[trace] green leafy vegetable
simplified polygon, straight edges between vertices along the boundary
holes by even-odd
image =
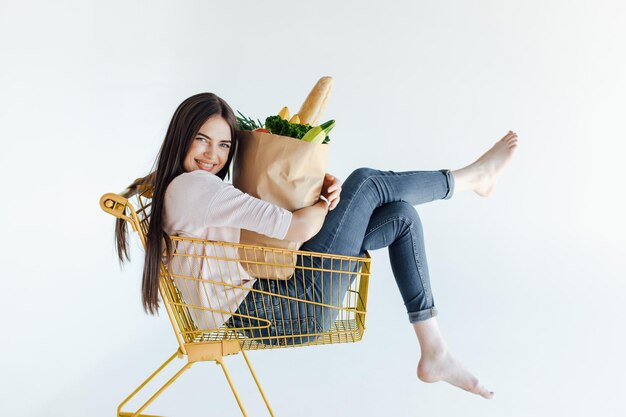
[[[238,126],[240,130],[253,130],[257,128],[262,128],[263,124],[257,119],[255,122],[254,120],[243,115],[241,112],[237,111],[237,113],[240,115],[236,117],[237,119]]]
[[[269,130],[271,133],[283,136],[286,136],[298,139],[302,139],[308,131],[314,128],[308,124],[303,125],[301,124],[290,123],[279,116],[268,116],[265,121],[265,128]],[[326,136],[323,143],[328,143],[330,140],[328,136]]]
[[[312,127],[308,124],[304,125],[292,123],[290,123],[279,116],[276,115],[267,117],[265,121],[265,128],[269,130],[271,133],[279,135],[284,136],[292,137],[297,139],[301,139]]]
[[[256,121],[248,117],[244,116],[241,112],[237,111],[238,114],[237,119],[238,126],[240,130],[246,130],[251,131],[260,128],[264,128],[277,135],[286,136],[298,139],[302,139],[308,131],[312,129],[313,127],[307,124],[304,125],[300,124],[290,123],[277,115],[267,117],[264,125],[257,119]],[[329,143],[330,139],[327,135],[323,142],[324,144]]]

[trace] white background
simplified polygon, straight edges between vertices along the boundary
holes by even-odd
[[[362,343],[253,353],[249,354],[278,416],[376,416],[382,414],[404,416],[616,416],[625,414],[626,370],[624,324],[626,313],[624,182],[626,67],[626,5],[620,1],[389,1],[385,2],[135,1],[1,1],[0,6],[0,151],[2,260],[0,415],[113,416],[118,403],[176,349],[176,342],[165,316],[145,316],[140,305],[141,249],[135,240],[133,263],[120,270],[113,251],[113,219],[98,208],[98,198],[105,192],[118,191],[150,169],[174,109],[184,98],[201,91],[215,92],[245,114],[262,118],[287,105],[295,111],[319,76],[333,75],[336,88],[325,115],[336,120],[328,171],[344,178],[359,165],[394,170],[457,168],[472,161],[511,128],[520,135],[519,150],[490,199],[462,193],[451,200],[418,207],[424,225],[432,280],[441,326],[453,352],[497,395],[489,402],[443,383],[425,385],[414,375],[420,353],[383,250],[374,253],[367,331]],[[239,412],[218,366],[197,364],[146,412],[163,415],[235,415]],[[227,361],[253,416],[262,415],[262,406],[238,356]]]

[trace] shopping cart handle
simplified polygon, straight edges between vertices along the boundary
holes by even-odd
[[[126,220],[132,223],[132,219],[124,214],[129,200],[117,194],[111,193],[107,193],[102,196],[100,200],[100,207],[106,212],[116,217],[121,219]]]

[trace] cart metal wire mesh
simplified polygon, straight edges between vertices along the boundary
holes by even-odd
[[[160,293],[182,348],[185,344],[238,340],[242,349],[251,350],[355,342],[361,340],[365,327],[366,305],[370,266],[370,257],[353,257],[255,246],[171,236],[172,257],[163,261]],[[148,185],[130,186],[122,195],[105,194],[100,201],[104,210],[129,222],[145,245],[151,206],[151,190]],[[268,279],[246,280],[255,276],[290,276],[290,279],[274,280]]]
[[[359,258],[344,257],[299,251],[287,251],[276,249],[172,237],[174,252],[167,266],[168,273],[163,279],[168,289],[169,303],[184,320],[179,323],[180,334],[185,343],[230,339],[240,340],[244,349],[249,350],[304,345],[354,342],[362,339],[364,327],[365,303],[361,287],[364,261]],[[251,270],[256,268],[269,268],[294,269],[292,276],[289,280],[265,280],[252,285],[244,280],[244,269]],[[284,259],[288,256],[298,258],[294,267],[290,263],[266,262],[270,258]],[[242,256],[252,251],[256,252],[251,262]]]

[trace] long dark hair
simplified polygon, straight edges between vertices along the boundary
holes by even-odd
[[[149,228],[148,230],[142,284],[142,303],[145,311],[151,314],[156,314],[159,308],[158,293],[160,270],[163,254],[170,258],[171,250],[171,241],[163,229],[164,195],[168,186],[173,179],[184,172],[183,163],[186,155],[195,137],[206,120],[213,116],[221,116],[230,126],[232,143],[226,164],[216,175],[223,180],[227,174],[235,151],[237,147],[237,121],[232,109],[223,99],[212,93],[201,93],[188,98],[182,102],[176,110],[172,118],[157,158],[153,172],[149,176],[153,191]],[[120,219],[116,227],[116,240],[119,258],[121,263],[128,258],[126,229],[122,224],[126,222]]]

